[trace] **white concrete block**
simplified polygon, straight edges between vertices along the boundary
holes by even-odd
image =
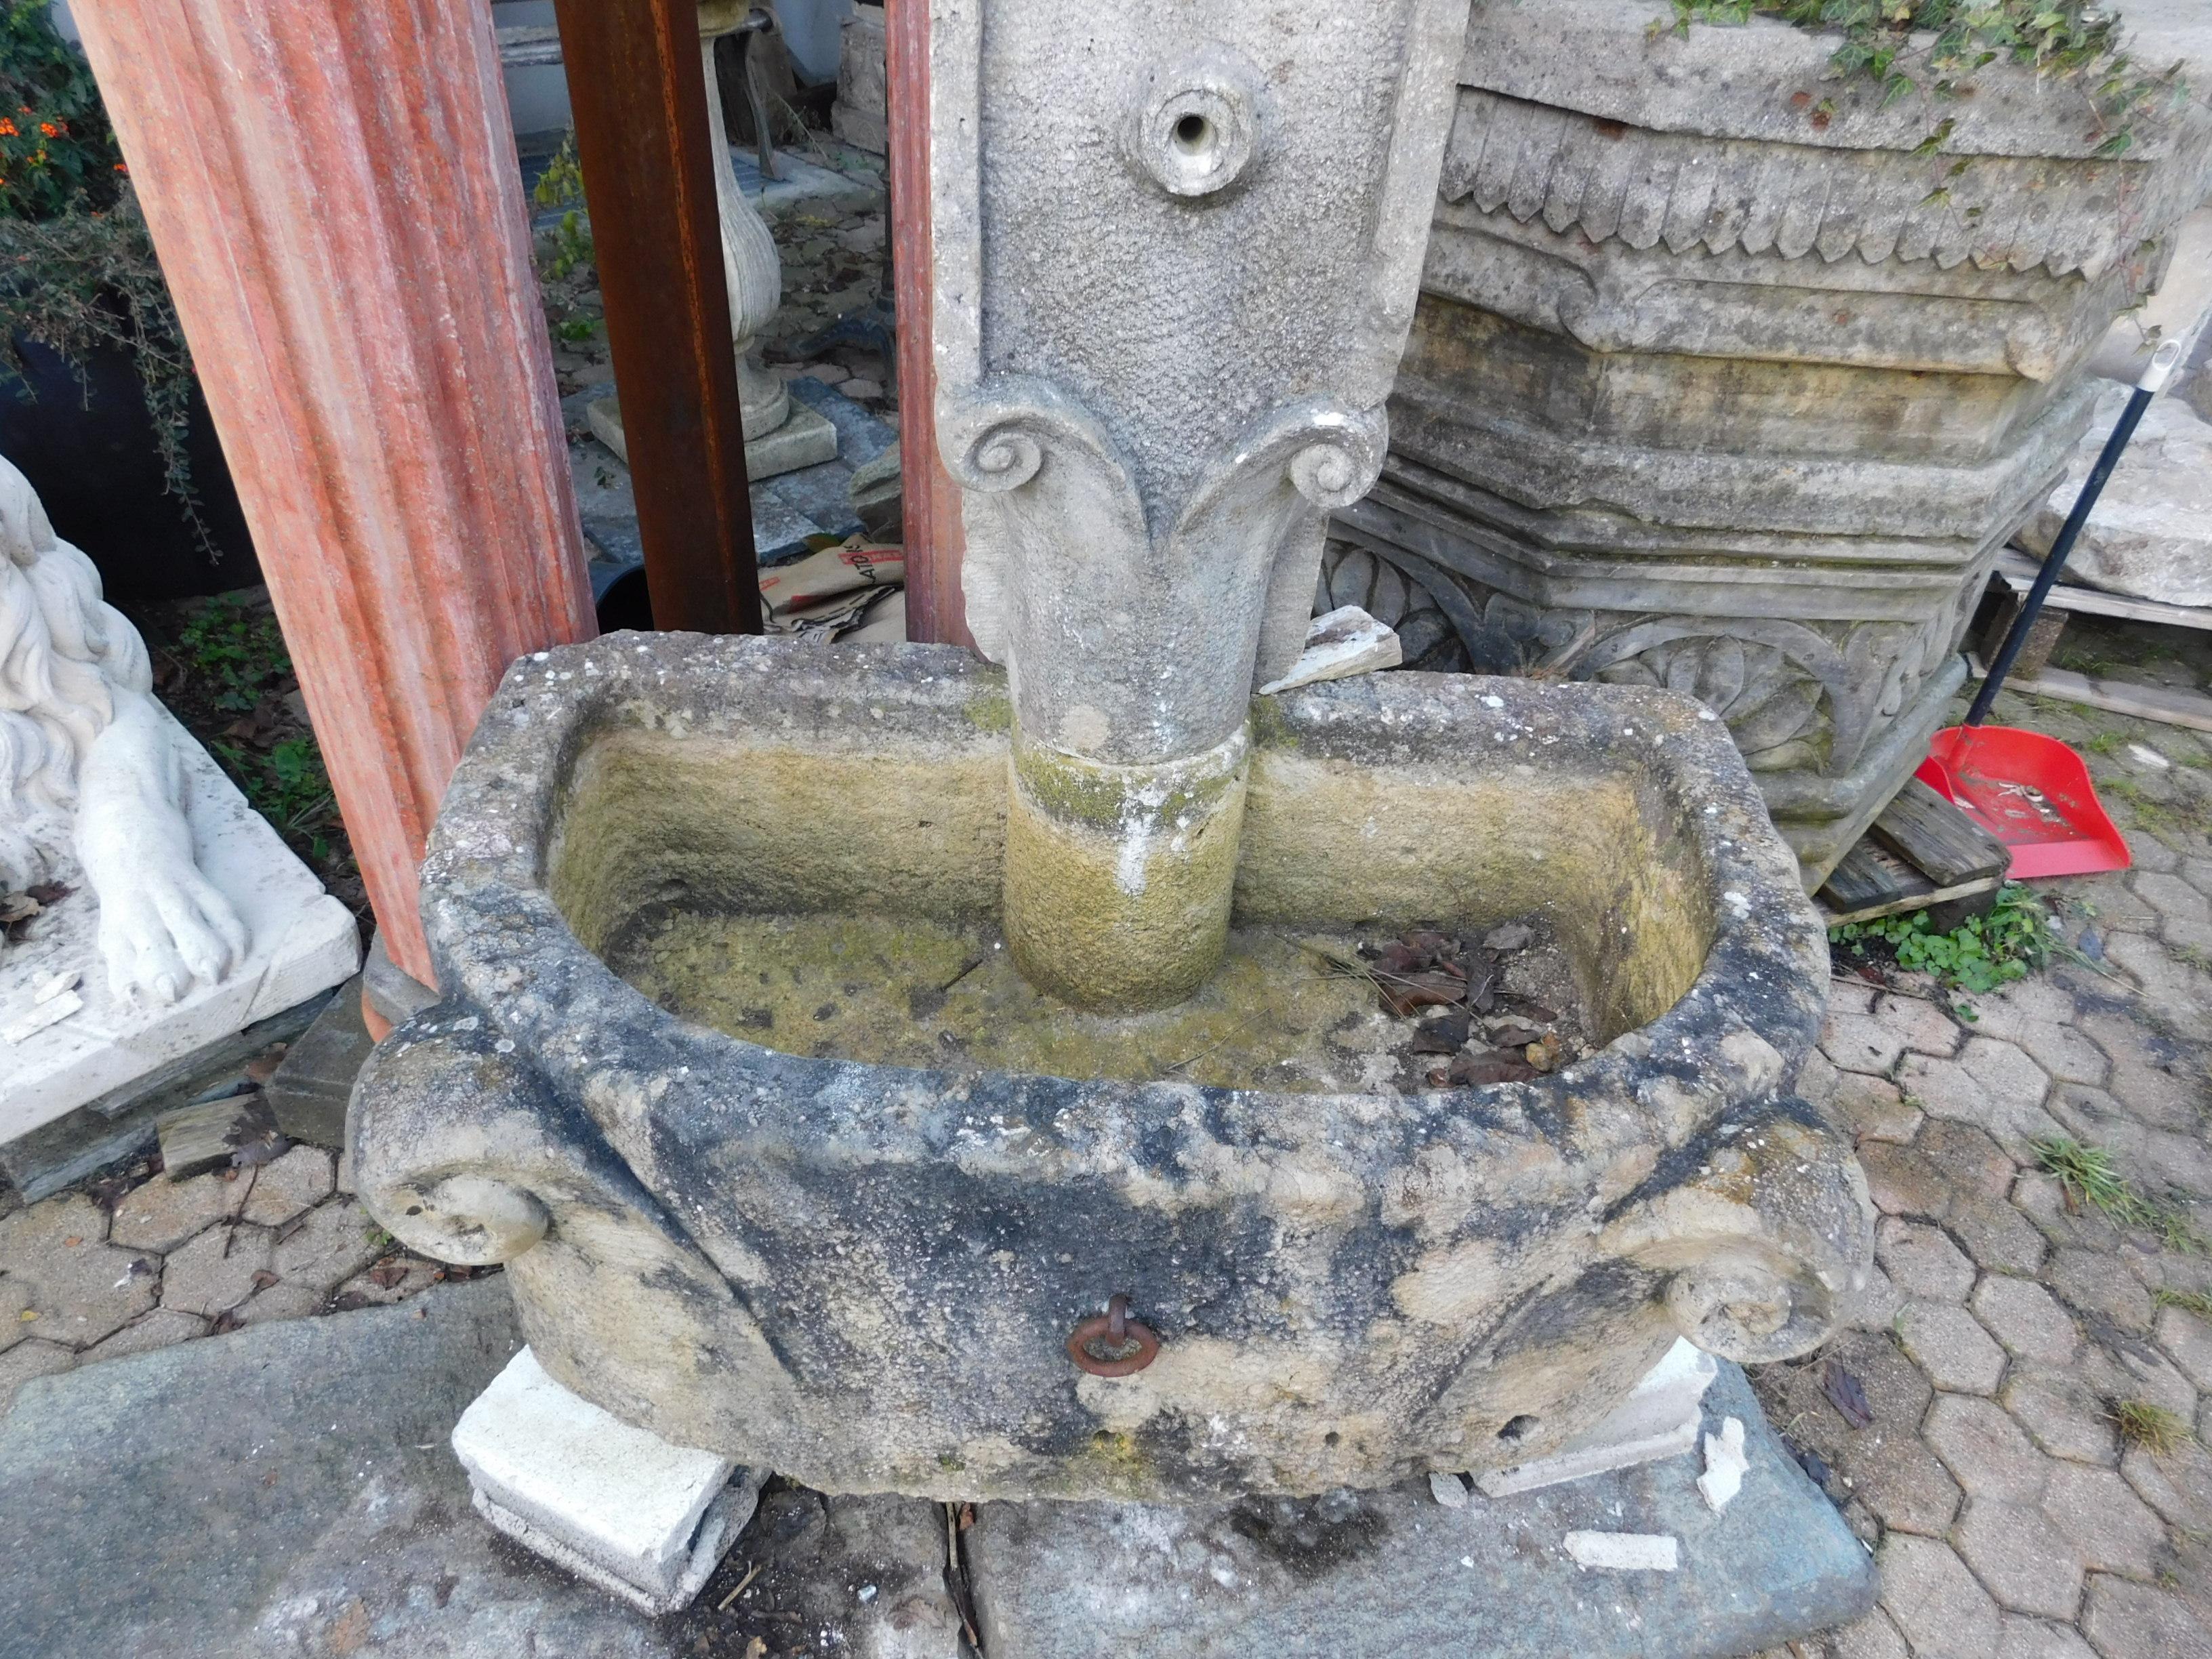
[[[1269,695],[1296,687],[1398,666],[1403,660],[1401,643],[1394,630],[1358,606],[1346,605],[1312,619],[1301,654],[1281,678],[1259,688],[1259,695]]]
[[[470,1475],[478,1511],[526,1547],[656,1616],[680,1608],[694,1597],[751,1515],[766,1471],[739,1471],[734,1462],[705,1451],[675,1446],[582,1399],[547,1375],[526,1346],[463,1414],[452,1436],[453,1448]]]
[[[1689,1453],[1695,1449],[1702,1423],[1701,1400],[1717,1373],[1714,1358],[1680,1339],[1615,1411],[1578,1439],[1550,1455],[1513,1467],[1476,1474],[1475,1483],[1488,1497],[1501,1497]]]

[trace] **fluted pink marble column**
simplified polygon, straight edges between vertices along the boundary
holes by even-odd
[[[469,0],[75,0],[73,9],[143,205],[301,681],[388,952],[400,968],[428,983],[432,973],[417,913],[416,867],[453,767],[503,670],[518,654],[594,631],[582,545],[488,3]]]

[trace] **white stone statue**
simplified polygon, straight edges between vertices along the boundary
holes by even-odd
[[[199,869],[186,803],[183,731],[153,697],[148,653],[134,626],[102,599],[99,573],[84,552],[57,537],[33,488],[19,469],[0,458],[0,891],[24,889],[61,867],[69,849],[100,902],[98,945],[116,999],[176,1003],[196,980],[214,985],[247,956],[249,937],[235,908]]]

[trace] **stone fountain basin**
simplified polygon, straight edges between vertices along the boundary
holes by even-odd
[[[1826,997],[1824,936],[1726,729],[1689,700],[1645,690],[1396,673],[1304,690],[1258,702],[1236,900],[1238,923],[1334,927],[1544,918],[1566,945],[1601,1048],[1536,1083],[1406,1092],[1303,1093],[883,1066],[781,1053],[678,1018],[631,988],[596,953],[624,927],[673,908],[988,918],[999,903],[1009,759],[1005,678],[964,652],[623,634],[518,662],[495,696],[452,784],[423,871],[424,915],[445,999],[380,1044],[356,1089],[350,1134],[356,1181],[372,1214],[410,1245],[453,1262],[506,1262],[525,1334],[545,1369],[579,1394],[672,1441],[768,1466],[819,1489],[959,1498],[1198,1499],[1247,1492],[1304,1493],[1524,1462],[1564,1443],[1614,1405],[1680,1334],[1724,1358],[1768,1360],[1816,1344],[1869,1257],[1872,1211],[1848,1142],[1790,1091]],[[1063,1344],[1117,1291],[1162,1338],[1153,1364],[1122,1378],[1079,1371]]]

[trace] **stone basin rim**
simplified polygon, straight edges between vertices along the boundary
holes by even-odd
[[[639,723],[621,705],[649,697],[674,710],[686,692],[727,691],[732,675],[765,674],[794,688],[784,704],[802,706],[810,684],[838,683],[865,723],[864,678],[896,678],[904,703],[941,714],[1004,693],[1004,672],[955,646],[815,647],[741,636],[622,633],[523,657],[510,667],[456,771],[423,864],[423,917],[445,997],[410,1026],[428,1036],[451,1018],[485,1012],[526,1061],[613,1135],[649,1126],[684,1139],[678,1103],[696,1091],[725,1096],[733,1078],[756,1085],[746,1127],[755,1136],[781,1118],[794,1142],[817,1144],[837,1127],[823,1107],[866,1102],[877,1155],[908,1125],[885,1109],[891,1098],[956,1103],[989,1081],[995,1098],[1027,1109],[964,1127],[968,1150],[1025,1133],[1038,1108],[1054,1119],[1103,1087],[1117,1119],[1153,1108],[1171,1117],[1194,1101],[1277,1104],[1296,1116],[1343,1116],[1346,1107],[1394,1099],[1425,1118],[1456,1110],[1494,1130],[1559,1123],[1561,1141],[1578,1139],[1571,1103],[1601,1095],[1635,1100],[1645,1133],[1574,1147],[1576,1157],[1600,1160],[1629,1140],[1671,1146],[1735,1103],[1786,1085],[1816,1032],[1825,1001],[1825,935],[1726,728],[1686,696],[1641,688],[1405,672],[1316,685],[1270,697],[1270,722],[1312,738],[1346,719],[1449,730],[1488,757],[1493,731],[1568,715],[1610,730],[1607,758],[1626,773],[1634,744],[1659,785],[1693,778],[1706,810],[1688,814],[1712,908],[1712,941],[1693,981],[1666,1011],[1558,1073],[1528,1083],[1334,1093],[1226,1088],[1188,1082],[915,1067],[788,1054],[682,1018],[636,991],[578,939],[547,890],[550,835],[499,830],[555,822],[574,757],[603,732]],[[744,726],[718,734],[775,744],[773,731]],[[1677,1096],[1665,1114],[1645,1096],[1656,1081]],[[943,1156],[943,1136],[925,1134],[915,1155]],[[869,752],[870,727],[857,724],[852,752]],[[1255,754],[1279,741],[1262,732]]]

